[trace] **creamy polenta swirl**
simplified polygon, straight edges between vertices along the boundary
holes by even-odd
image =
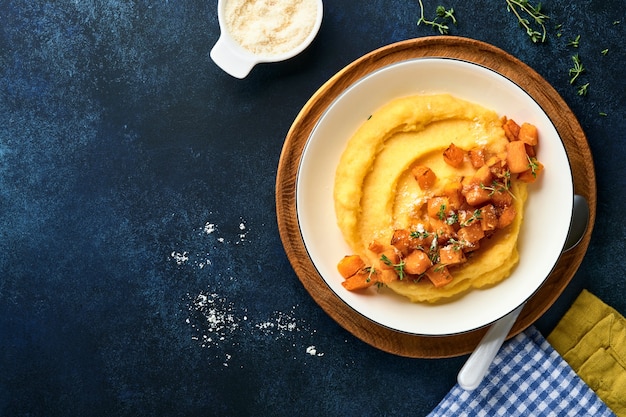
[[[446,184],[474,174],[477,169],[466,160],[460,167],[453,167],[443,161],[442,154],[452,143],[465,150],[478,147],[493,155],[504,153],[508,142],[502,126],[502,118],[495,112],[476,104],[446,94],[410,96],[393,100],[372,114],[350,139],[337,167],[334,186],[334,198],[337,223],[346,241],[354,253],[374,264],[380,256],[369,249],[371,242],[376,241],[390,243],[395,230],[415,228],[420,220],[416,216],[423,202],[440,192]],[[447,285],[437,288],[425,280],[400,280],[387,283],[388,287],[415,302],[433,302],[454,296],[469,289],[492,285],[508,277],[518,261],[517,241],[523,216],[523,208],[527,194],[525,182],[513,181],[509,192],[514,196],[513,205],[517,213],[513,222],[492,236],[461,265],[454,270],[454,279]],[[420,189],[410,170],[417,165],[426,165],[436,173],[437,182],[427,190]]]

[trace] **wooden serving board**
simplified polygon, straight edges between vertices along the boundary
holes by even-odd
[[[586,137],[578,121],[560,95],[533,69],[509,54],[491,45],[471,39],[449,36],[434,36],[405,41],[385,46],[366,55],[350,64],[325,83],[309,100],[295,119],[287,135],[279,162],[276,184],[276,206],[279,231],[287,255],[297,275],[309,293],[325,312],[352,334],[372,346],[396,355],[419,358],[439,358],[463,355],[472,352],[488,328],[449,336],[421,336],[398,332],[376,324],[353,310],[331,291],[317,271],[307,253],[301,236],[296,213],[296,183],[300,159],[306,143],[316,123],[330,104],[345,90],[359,79],[380,68],[405,60],[426,57],[446,57],[469,61],[489,68],[510,79],[532,96],[550,118],[564,143],[570,160],[576,193],[586,198],[590,209],[589,226],[582,241],[573,249],[563,254],[551,274],[542,286],[528,301],[509,335],[511,337],[524,330],[536,320],[556,301],[576,272],[588,247],[596,213],[596,187],[594,166]]]

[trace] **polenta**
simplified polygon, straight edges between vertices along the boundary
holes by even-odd
[[[519,260],[517,245],[527,193],[527,184],[534,181],[543,167],[536,159],[537,132],[533,125],[517,123],[479,105],[446,94],[403,97],[390,102],[372,114],[350,139],[337,167],[334,186],[334,201],[338,226],[353,252],[338,263],[347,290],[359,290],[375,285],[384,285],[415,302],[436,302],[461,294],[470,289],[493,285],[509,276]]]

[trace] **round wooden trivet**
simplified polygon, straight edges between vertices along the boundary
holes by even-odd
[[[456,58],[485,66],[510,79],[532,96],[550,118],[564,143],[571,163],[576,193],[586,198],[590,209],[589,226],[582,241],[573,249],[563,254],[553,271],[539,290],[530,298],[509,335],[511,337],[524,330],[542,315],[557,299],[571,280],[583,259],[588,246],[596,215],[596,187],[593,161],[586,137],[578,121],[560,95],[534,70],[516,58],[496,47],[477,40],[448,36],[436,36],[409,40],[385,46],[366,55],[350,64],[325,83],[310,99],[299,113],[287,135],[279,162],[276,183],[276,206],[279,231],[287,255],[299,279],[316,302],[338,323],[356,337],[377,348],[396,355],[419,358],[436,358],[458,356],[472,352],[488,328],[455,335],[434,337],[414,335],[398,332],[376,324],[355,311],[333,293],[318,273],[307,253],[301,236],[296,214],[296,182],[301,155],[312,130],[328,106],[346,89],[359,79],[380,68],[401,61],[423,57],[441,57]]]

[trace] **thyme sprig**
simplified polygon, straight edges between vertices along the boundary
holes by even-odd
[[[536,158],[533,158],[527,155],[528,161],[529,161],[529,165],[528,166],[531,171],[531,172],[532,175],[535,179],[537,175],[537,170],[539,169],[539,165]]]
[[[458,214],[454,212],[451,212],[449,216],[445,219],[445,223],[448,225],[453,225],[458,222]]]
[[[438,211],[437,216],[439,219],[440,220],[445,220],[446,216],[446,206],[445,204],[441,204]]]
[[[420,17],[418,20],[417,25],[423,24],[427,26],[430,26],[439,31],[440,34],[444,35],[449,33],[449,27],[447,23],[449,20],[455,25],[458,23],[454,14],[454,8],[447,9],[441,5],[437,6],[436,11],[436,17],[431,20],[427,20],[425,17],[423,4],[421,0],[418,0],[420,8]]]
[[[569,42],[568,42],[567,46],[571,46],[575,48],[578,48],[579,46],[581,36],[579,35],[577,35],[576,38],[575,38]]]
[[[482,213],[481,209],[476,209],[469,218],[466,219],[461,225],[462,227],[466,227],[470,225],[473,222],[477,220],[481,220],[482,218]],[[496,191],[494,189],[494,191],[492,193]]]
[[[396,272],[398,276],[399,280],[403,280],[405,276],[404,265],[405,267],[405,262],[401,259],[399,263],[395,264],[384,254],[382,254],[380,260],[386,265],[392,267]]]
[[[448,213],[446,213],[446,206],[445,204],[441,204],[438,211],[437,216],[441,221],[448,225],[452,225],[458,222],[458,216],[456,212],[451,211]]]
[[[507,9],[515,15],[520,25],[526,32],[526,33],[534,43],[543,43],[546,39],[546,30],[545,23],[550,17],[541,11],[541,3],[538,3],[537,6],[533,6],[528,0],[506,0],[507,4]]]
[[[468,246],[468,242],[464,240],[450,239],[448,243],[452,245],[452,249],[455,251],[459,251]]]
[[[372,276],[372,275],[377,274],[377,272],[375,268],[371,266],[369,266],[364,268],[365,271],[368,272],[368,275],[366,279],[366,282],[371,282]]]
[[[489,197],[493,196],[497,192],[503,193],[508,192],[514,200],[516,198],[510,189],[510,182],[506,180],[502,182],[494,180],[490,186],[485,185],[482,183],[480,184],[480,188],[489,191]]]
[[[438,17],[445,19],[450,19],[455,26],[457,23],[456,17],[454,15],[454,8],[446,9],[444,6],[440,5],[436,7],[436,13]]]
[[[578,54],[576,54],[572,56],[572,60],[574,64],[574,66],[573,67],[569,69],[570,80],[570,84],[573,85],[579,76],[584,72],[585,72],[585,69]]]
[[[580,96],[586,96],[588,91],[589,85],[591,83],[587,82],[579,87],[577,90],[577,94]]]
[[[429,237],[430,235],[431,234],[427,231],[422,231],[416,230],[418,231],[413,231],[410,233],[410,237],[412,238],[419,239],[425,239]]]

